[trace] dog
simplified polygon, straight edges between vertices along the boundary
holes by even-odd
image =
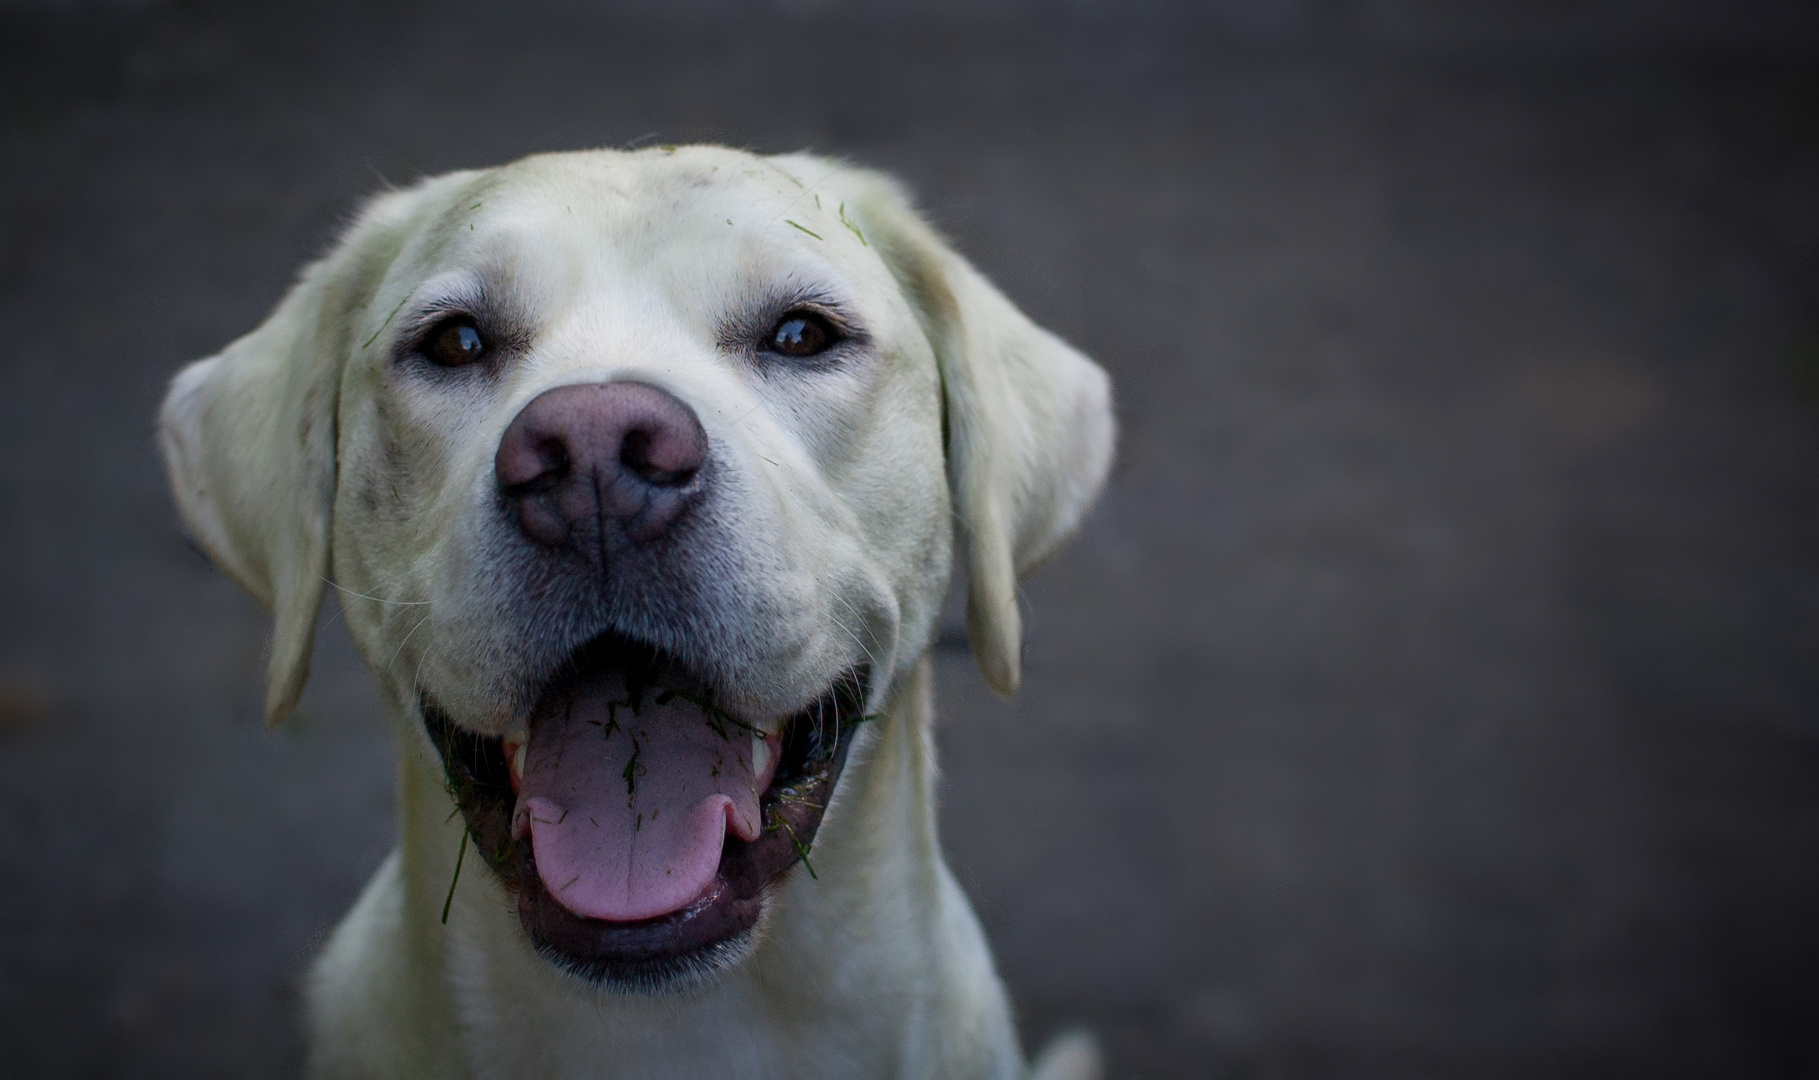
[[[305,988],[311,1078],[1012,1078],[1087,1080],[1101,1068],[1090,1036],[1063,1037],[1029,1067],[983,934],[937,845],[929,649],[955,562],[964,566],[968,637],[989,685],[1010,695],[1021,678],[1017,581],[1073,531],[1105,480],[1115,441],[1108,378],[1097,365],[1026,317],[933,231],[889,177],[830,159],[695,146],[538,155],[495,169],[449,173],[374,198],[257,330],[176,374],[160,413],[160,438],[178,508],[197,545],[275,616],[264,714],[281,723],[303,692],[317,613],[331,587],[379,688],[398,743],[399,842],[320,953]]]

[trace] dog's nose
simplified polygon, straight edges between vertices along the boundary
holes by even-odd
[[[666,391],[641,382],[613,382],[564,386],[548,390],[529,403],[514,419],[502,437],[495,459],[496,480],[526,537],[551,548],[572,545],[594,550],[615,526],[636,543],[654,539],[672,526],[700,490],[699,475],[708,457],[708,439],[693,409]]]

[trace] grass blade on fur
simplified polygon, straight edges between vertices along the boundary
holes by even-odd
[[[469,831],[464,827],[458,853],[457,861],[454,873],[441,915],[441,924],[447,925],[453,898],[468,845]]]
[[[788,823],[780,817],[777,820],[788,836],[795,847],[799,857],[812,879],[819,881],[818,877],[810,861],[807,847],[802,843]]]
[[[406,297],[400,300],[397,306],[388,314],[386,318],[374,332],[361,346],[363,350],[371,345],[384,330],[407,302],[410,297]]]

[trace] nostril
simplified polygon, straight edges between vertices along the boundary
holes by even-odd
[[[566,443],[559,436],[543,440],[536,448],[539,470],[536,475],[518,485],[523,491],[545,491],[561,482],[573,469]]]
[[[670,488],[684,486],[700,470],[699,454],[686,444],[692,442],[666,427],[659,427],[655,433],[648,429],[637,428],[627,431],[621,445],[620,464],[644,482],[655,487]]]
[[[548,434],[540,437],[528,433],[516,438],[509,437],[502,446],[495,467],[500,487],[508,493],[527,494],[549,490],[559,484],[572,470],[568,447],[561,433]]]
[[[647,431],[633,430],[626,433],[621,447],[620,462],[624,467],[648,482],[657,483],[653,476],[656,471],[650,461],[651,436]]]

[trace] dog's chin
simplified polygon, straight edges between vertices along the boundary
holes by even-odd
[[[749,839],[725,832],[717,866],[694,895],[653,914],[633,908],[609,917],[556,895],[539,864],[525,816],[548,802],[520,806],[524,753],[501,737],[481,734],[457,724],[426,691],[421,697],[422,720],[440,758],[473,847],[517,900],[519,921],[532,949],[562,971],[604,991],[646,995],[683,993],[702,987],[748,956],[760,940],[772,889],[793,871],[814,873],[809,852],[864,711],[869,671],[862,666],[840,673],[814,702],[782,723],[767,725],[777,754],[770,781],[756,797],[757,827]],[[611,702],[604,737],[618,729],[621,705],[627,723],[681,700],[726,741],[758,726],[719,707],[711,688],[672,657],[648,646],[608,634],[579,649],[541,691],[527,726],[574,708],[578,687],[613,679],[627,700]],[[625,804],[630,807],[637,756],[624,766]],[[642,724],[648,741],[652,724],[684,722],[671,715]]]

